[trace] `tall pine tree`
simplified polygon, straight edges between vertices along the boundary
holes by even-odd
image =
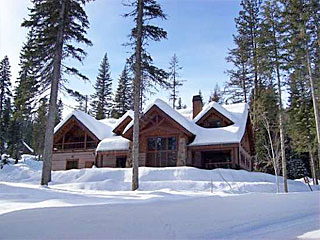
[[[170,64],[168,74],[169,72],[169,81],[171,90],[170,99],[172,102],[172,106],[174,110],[176,107],[176,102],[178,99],[178,92],[179,94],[178,88],[182,86],[185,80],[180,79],[180,75],[179,72],[182,68],[180,65],[177,57],[176,54],[174,54],[169,64]]]
[[[107,54],[105,54],[101,63],[99,70],[99,74],[98,74],[94,88],[95,88],[95,93],[91,96],[92,98],[92,104],[91,102],[92,111],[96,119],[102,119],[106,117],[106,116],[110,116],[113,104],[112,103],[112,80],[110,74],[110,66],[108,60]]]
[[[7,56],[6,55],[0,63],[0,155],[4,152],[6,143],[7,143],[7,131],[9,122],[7,118],[8,112],[8,102],[11,107],[10,101],[11,95],[12,97],[11,88],[11,72],[10,67],[9,60]],[[6,112],[5,110],[6,107]]]
[[[128,110],[132,109],[132,80],[129,75],[128,68],[127,64],[126,64],[121,74],[118,82],[118,86],[115,94],[114,101],[113,114],[112,112],[113,117],[118,118],[125,114]]]
[[[93,44],[85,36],[89,23],[83,6],[90,0],[33,0],[33,5],[30,9],[29,19],[25,19],[22,26],[32,29],[34,35],[37,40],[36,44],[33,50],[36,52],[42,67],[40,70],[41,78],[41,82],[44,87],[50,87],[50,95],[48,117],[46,125],[46,129],[44,149],[44,159],[41,182],[41,185],[47,185],[51,180],[53,133],[57,108],[58,90],[61,83],[61,78],[63,73],[74,74],[82,78],[87,79],[75,68],[66,66],[66,64],[62,64],[63,60],[69,57],[75,58],[81,62],[86,54],[84,50],[79,47],[75,47],[72,41],[89,45]]]
[[[135,25],[131,32],[130,38],[131,42],[129,45],[133,48],[134,52],[131,58],[131,61],[134,72],[133,91],[134,101],[133,105],[134,109],[133,142],[132,161],[133,168],[132,183],[132,190],[138,189],[139,185],[139,176],[138,172],[139,164],[139,126],[140,116],[141,92],[141,83],[147,84],[156,83],[163,85],[163,84],[167,85],[166,78],[167,80],[167,75],[165,71],[154,66],[152,57],[146,50],[144,47],[148,45],[148,41],[159,41],[167,36],[167,32],[163,29],[154,25],[151,25],[151,21],[157,19],[166,19],[166,16],[163,12],[160,5],[154,0],[135,0],[130,4],[133,10],[129,13],[124,15],[127,17],[129,16],[134,18]]]

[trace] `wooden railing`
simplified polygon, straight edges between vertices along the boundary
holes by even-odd
[[[54,144],[53,149],[56,150],[69,150],[76,149],[74,150],[85,149],[92,149],[96,148],[96,142],[94,141],[89,141],[85,142],[72,142],[64,143]]]
[[[212,169],[222,167],[224,167],[224,165],[228,167],[226,168],[232,168],[232,162],[213,162],[209,163],[205,163],[205,168],[208,169]]]

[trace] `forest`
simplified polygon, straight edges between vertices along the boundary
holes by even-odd
[[[179,73],[181,68],[177,54],[173,54],[166,70],[155,66],[152,55],[148,50],[148,43],[152,41],[158,42],[168,37],[166,30],[156,25],[154,20],[166,20],[167,16],[156,0],[133,0],[126,3],[132,10],[123,16],[130,18],[133,26],[126,43],[122,43],[130,52],[127,59],[123,59],[124,67],[117,80],[112,78],[107,52],[101,62],[94,85],[95,93],[91,95],[68,88],[68,76],[75,75],[80,81],[89,79],[80,70],[68,65],[66,59],[75,59],[81,63],[88,53],[80,47],[93,44],[86,36],[89,26],[89,20],[84,7],[91,0],[32,0],[32,7],[21,26],[29,30],[20,53],[19,74],[18,79],[12,79],[8,56],[1,56],[0,69],[0,156],[4,153],[15,159],[20,159],[23,142],[27,143],[44,162],[44,172],[50,171],[50,160],[52,151],[53,128],[61,120],[64,107],[63,99],[59,97],[62,93],[72,96],[79,103],[75,107],[99,119],[108,117],[119,118],[129,109],[134,110],[135,115],[134,132],[137,132],[139,115],[149,95],[160,87],[170,90],[170,102],[173,108],[180,109],[186,107],[179,95],[179,89],[186,80]],[[253,126],[256,155],[254,159],[254,170],[279,175],[293,179],[310,176],[316,185],[320,176],[320,114],[320,0],[240,0],[241,9],[234,22],[237,31],[232,37],[235,45],[230,47],[226,60],[232,66],[226,73],[229,79],[215,87],[208,100],[226,104],[245,102],[250,106],[251,121]],[[139,136],[134,134],[133,156],[137,157]],[[45,185],[50,179],[50,174],[41,180]],[[113,90],[114,79],[118,86]]]

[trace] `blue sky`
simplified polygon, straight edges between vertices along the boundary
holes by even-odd
[[[232,35],[236,32],[234,20],[240,9],[239,0],[158,0],[168,17],[167,21],[155,22],[168,32],[168,39],[163,41],[150,44],[149,51],[154,58],[155,64],[167,70],[171,56],[176,53],[183,68],[181,72],[182,78],[187,80],[179,92],[184,102],[190,107],[192,95],[197,94],[200,88],[206,101],[217,82],[221,88],[228,77],[224,72],[231,67],[225,60],[229,48],[233,48]],[[123,0],[97,0],[88,4],[86,8],[91,25],[87,36],[93,43],[92,47],[86,48],[88,55],[82,65],[71,61],[79,70],[90,78],[91,83],[84,83],[76,79],[70,78],[69,87],[87,94],[93,93],[92,83],[94,84],[98,69],[103,56],[107,51],[114,81],[113,87],[116,88],[118,77],[122,70],[130,49],[121,45],[128,41],[127,37],[133,25],[132,19],[122,17],[122,14],[128,12],[129,8],[122,5]],[[18,69],[18,58],[22,43],[25,39],[26,30],[20,28],[19,24],[28,12],[26,8],[30,4],[28,0],[0,0],[0,25],[1,29],[0,54],[1,59],[6,53],[11,61],[13,73],[13,78],[16,78]],[[169,95],[168,91],[161,91],[150,99],[160,97],[167,101]],[[7,32],[6,36],[13,39],[9,41],[4,38],[3,32]],[[69,97],[64,99],[69,104],[74,104]]]

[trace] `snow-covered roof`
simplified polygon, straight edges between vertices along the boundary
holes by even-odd
[[[132,120],[134,117],[134,112],[132,110],[128,110],[121,118],[119,118],[113,127],[113,130],[117,128],[127,117],[130,117]]]
[[[124,150],[128,150],[129,148],[130,141],[126,139],[121,136],[111,136],[113,137],[106,138],[101,141],[98,145],[96,150],[97,152],[104,151]]]
[[[237,104],[225,105],[221,106],[224,110],[228,112],[230,117],[234,124],[226,127],[214,128],[204,128],[194,123],[196,130],[196,136],[193,142],[188,145],[191,146],[214,145],[218,144],[239,143],[241,140],[245,132],[248,115],[249,108],[247,104],[243,103],[239,103]],[[207,111],[210,109],[208,107]]]
[[[164,112],[170,117],[178,123],[184,128],[188,131],[193,134],[195,134],[193,127],[194,124],[188,119],[175,110],[165,102],[164,101],[160,99],[156,99],[153,103],[150,104],[144,109],[143,114],[147,113],[153,106],[157,106],[158,108]],[[124,130],[123,134],[124,133],[126,133],[133,125],[133,119],[127,126]]]
[[[54,129],[54,133],[55,133],[73,116],[85,126],[87,127],[89,131],[93,134],[100,140],[112,136],[112,127],[105,122],[105,120],[97,120],[91,116],[86,113],[79,110],[74,110],[65,117]]]
[[[209,104],[205,105],[200,113],[198,113],[196,117],[193,120],[194,122],[198,122],[209,110],[214,109],[230,120],[234,122],[233,120],[234,116],[232,116],[232,113],[225,109],[223,106],[216,102],[210,102]]]
[[[193,142],[188,145],[190,146],[194,146],[211,145],[233,143],[239,143],[244,135],[245,130],[248,116],[248,112],[249,108],[247,104],[243,103],[234,104],[228,105],[221,105],[215,102],[212,102],[206,105],[201,112],[197,115],[195,119],[191,120],[190,117],[191,111],[186,109],[182,110],[175,110],[161,99],[156,99],[154,102],[147,106],[147,108],[142,112],[145,114],[154,106],[158,107],[169,116],[181,125],[190,132],[196,136]],[[203,116],[212,108],[213,108],[232,121],[234,123],[231,125],[226,127],[214,128],[205,128],[198,125],[195,123]],[[124,133],[128,131],[133,125],[133,120],[127,126],[124,131]]]
[[[161,110],[184,128],[195,136],[194,141],[188,145],[191,146],[197,146],[223,144],[234,143],[239,143],[241,140],[245,132],[249,108],[246,103],[242,103],[227,105],[221,105],[215,102],[210,103],[204,107],[202,111],[197,115],[195,119],[190,119],[191,110],[179,111],[175,110],[161,99],[156,99],[155,101],[147,106],[143,112],[145,115],[153,106],[157,106]],[[110,119],[97,120],[84,112],[78,110],[74,110],[61,122],[56,126],[54,131],[55,133],[73,116],[89,129],[99,140],[102,140],[97,147],[97,151],[125,150],[129,149],[129,141],[121,136],[117,136],[111,131],[116,127],[129,115],[132,119],[133,111],[128,111],[120,120]],[[217,128],[205,128],[198,125],[195,123],[212,108],[215,109],[234,123],[230,126]],[[123,133],[126,133],[133,125],[133,119],[126,127]]]
[[[190,120],[192,120],[193,116],[193,109],[191,108],[187,108],[183,109],[180,109],[176,111],[179,112],[181,115]]]

